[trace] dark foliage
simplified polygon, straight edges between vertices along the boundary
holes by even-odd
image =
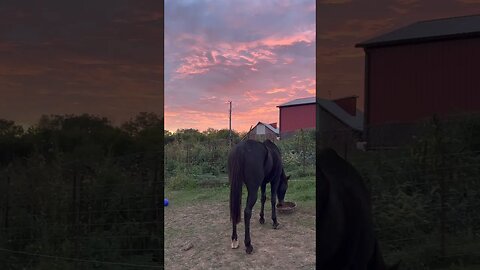
[[[61,115],[43,116],[36,125],[25,130],[11,121],[0,120],[0,247],[11,251],[0,251],[0,269],[117,269],[121,266],[106,262],[149,264],[155,265],[152,259],[157,261],[163,239],[160,211],[163,164],[162,156],[163,136],[163,119],[151,113],[142,113],[120,127],[113,126],[108,119],[90,115]],[[88,260],[98,262],[81,262],[74,259]],[[57,259],[43,255],[59,257]]]

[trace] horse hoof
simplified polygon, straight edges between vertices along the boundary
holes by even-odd
[[[273,229],[278,229],[279,223],[274,223],[273,225]]]
[[[262,216],[259,220],[260,224],[264,224],[265,222],[265,220]]]
[[[251,254],[253,250],[253,246],[247,246],[246,248],[246,252],[247,254]]]
[[[237,249],[239,246],[238,240],[232,240],[231,247],[233,249]]]

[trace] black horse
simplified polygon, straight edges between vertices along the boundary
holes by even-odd
[[[397,269],[399,263],[390,268],[386,267],[374,232],[370,196],[362,178],[352,165],[337,155],[333,149],[323,149],[317,157],[317,172],[319,183],[317,187],[317,212],[319,223],[317,229],[317,236],[319,240],[317,244],[317,263],[318,269],[359,270],[374,270]]]
[[[269,181],[271,185],[271,197],[273,228],[277,230],[278,224],[276,214],[276,199],[278,195],[280,205],[283,202],[288,185],[289,176],[286,176],[283,168],[280,151],[274,143],[268,140],[262,143],[254,140],[245,140],[236,145],[231,151],[228,158],[228,167],[230,186],[230,215],[233,227],[232,234],[232,248],[238,248],[238,244],[236,227],[241,219],[241,207],[242,187],[244,182],[248,192],[247,202],[244,210],[245,232],[245,243],[246,251],[249,255],[253,250],[250,237],[250,220],[253,208],[257,200],[257,196],[258,188],[261,187],[262,194],[261,199],[260,223],[264,225],[264,206],[266,199],[266,186]]]

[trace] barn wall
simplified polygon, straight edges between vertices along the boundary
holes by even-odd
[[[315,128],[316,104],[308,104],[306,105],[293,106],[285,107],[280,107],[280,132],[283,138],[283,133],[290,133],[297,130]]]
[[[368,124],[375,125],[394,122],[399,123],[411,122],[430,117],[435,113],[440,115],[458,112],[475,111],[480,111],[480,77],[477,72],[480,68],[480,38],[473,39],[455,40],[369,49],[369,97]]]
[[[459,113],[480,111],[480,77],[477,72],[480,68],[480,37],[471,39],[455,40],[367,49],[366,87],[365,118],[369,144],[373,146],[378,145],[397,145],[408,141],[417,133],[413,125],[408,124],[429,118],[436,114],[442,116]]]

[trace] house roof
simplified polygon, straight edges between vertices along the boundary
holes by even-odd
[[[263,125],[269,129],[277,135],[279,135],[279,129],[277,128],[275,128],[269,124],[267,124],[263,122],[258,122],[247,134],[251,132],[253,130],[259,125]]]
[[[449,39],[467,38],[468,37],[480,36],[480,14],[467,16],[446,18],[432,20],[420,21],[387,33],[362,42],[355,45],[355,47],[372,47],[394,45],[409,43],[414,43],[431,41]]]
[[[260,124],[264,125],[265,126],[272,131],[278,135],[279,133],[279,129],[275,128],[269,124],[264,123],[262,122],[258,122],[256,126],[255,127],[259,125]]]
[[[316,98],[314,97],[308,97],[304,98],[301,98],[290,101],[277,106],[278,107],[283,107],[300,105],[311,104],[315,104],[316,102]]]
[[[364,116],[363,112],[357,109],[355,117],[348,113],[342,108],[334,102],[335,101],[319,98],[318,99],[319,105],[335,117],[348,126],[355,130],[362,131],[363,129],[363,122]]]

